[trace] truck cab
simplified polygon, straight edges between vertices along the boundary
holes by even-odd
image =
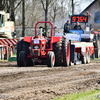
[[[4,37],[7,38],[12,38],[13,37],[14,29],[14,22],[12,21],[10,21],[10,14],[3,11],[0,11],[0,38]]]

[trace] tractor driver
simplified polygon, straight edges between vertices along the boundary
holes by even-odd
[[[67,33],[69,33],[70,27],[70,21],[68,19],[67,21],[64,25],[64,34]]]
[[[41,25],[39,28],[40,30],[42,27],[42,34],[45,38],[47,35],[46,34],[45,27],[44,29]]]
[[[83,30],[81,27],[81,25],[79,25],[79,22],[76,22],[76,25],[74,27],[75,30]]]

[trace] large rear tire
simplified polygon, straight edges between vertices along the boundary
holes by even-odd
[[[30,43],[26,42],[22,40],[18,42],[17,47],[17,64],[19,67],[19,54],[21,51],[25,51],[25,57],[30,53],[29,49]],[[27,66],[28,66],[28,65],[27,64]]]
[[[55,52],[49,51],[47,55],[47,66],[50,67],[54,67],[55,61],[55,57],[54,53]]]
[[[62,40],[61,40],[58,42],[53,44],[53,49],[55,56],[55,66],[59,66],[62,65]]]
[[[69,66],[70,62],[70,45],[69,40],[65,39],[64,40],[62,45],[63,49],[63,65],[65,66]]]
[[[29,49],[30,43],[23,41],[22,44],[22,51],[25,51],[25,56],[26,56],[30,53]]]

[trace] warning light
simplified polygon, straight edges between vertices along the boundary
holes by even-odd
[[[100,29],[98,29],[98,32],[100,32]]]
[[[70,16],[71,16],[71,14],[67,14]]]
[[[90,12],[86,11],[87,14]]]
[[[94,29],[95,28],[90,29],[93,31]]]
[[[88,15],[91,16],[91,14]]]

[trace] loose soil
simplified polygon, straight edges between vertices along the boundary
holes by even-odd
[[[85,91],[95,89],[93,88],[99,89],[100,85],[100,62],[96,63],[85,64],[75,65],[67,67],[63,67],[61,66],[59,67],[49,68],[45,65],[36,65],[33,67],[17,67],[17,66],[16,62],[0,62],[0,100],[50,100],[56,97],[60,97],[61,95],[73,93]]]

